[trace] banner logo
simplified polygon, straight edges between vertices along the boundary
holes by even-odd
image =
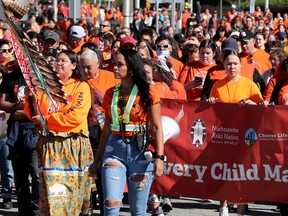
[[[203,119],[197,118],[192,123],[190,130],[190,140],[193,146],[195,146],[197,148],[203,146],[206,140],[207,134],[206,124]]]
[[[249,128],[245,133],[244,142],[245,140],[245,142],[248,146],[251,145],[255,144],[258,138],[256,133],[254,129],[253,128]]]

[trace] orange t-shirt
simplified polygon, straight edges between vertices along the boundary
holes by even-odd
[[[230,81],[229,82],[227,78],[225,78],[216,82],[213,86],[210,95],[210,97],[214,97],[218,99],[218,102],[229,103],[238,103],[242,100],[245,100],[250,99],[255,102],[258,103],[263,102],[263,99],[260,91],[256,84],[252,81],[244,77],[242,77],[236,82]]]
[[[11,60],[12,62],[13,57],[12,53],[10,56],[1,63],[1,65],[5,67]]]
[[[172,65],[172,67],[173,73],[174,71],[177,78],[178,80],[179,76],[179,75],[183,67],[183,63],[180,61],[176,59],[171,56],[170,55],[169,59]],[[155,56],[158,54],[154,55]]]
[[[99,70],[98,74],[99,74],[96,79],[92,79],[88,80],[88,82],[92,89],[96,88],[101,94],[102,92],[102,97],[101,101],[102,101],[105,93],[108,89],[115,86],[120,83],[120,81],[119,79],[115,79],[114,74],[109,71],[100,69],[97,70]]]
[[[78,47],[73,48],[71,47],[73,47],[72,44],[74,42],[70,42],[69,40],[69,43],[73,52],[77,53],[82,50],[81,49],[82,45],[86,42],[84,40],[80,42],[77,46]]]
[[[187,98],[186,92],[183,85],[178,82],[179,81],[173,80],[172,81],[172,85],[174,88],[175,89],[170,89],[168,85],[166,83],[162,82],[155,82],[155,84],[154,84],[156,88],[160,98],[171,99],[177,99],[186,100]]]
[[[288,105],[288,80],[284,82],[282,87],[279,92],[278,101],[279,105]]]
[[[59,111],[49,112],[49,105],[48,97],[45,93],[41,92],[37,92],[37,97],[39,106],[44,117],[46,117],[46,123],[49,130],[55,132],[71,132],[78,133],[82,131],[87,133],[88,129],[88,114],[91,107],[91,97],[90,88],[88,83],[84,82],[71,78],[64,85],[63,91],[66,93],[68,104],[56,102],[60,109]],[[31,120],[31,115],[28,101],[27,101],[24,108],[25,113]]]
[[[271,102],[270,101],[273,91],[274,88],[277,83],[282,80],[288,78],[288,74],[277,74],[273,76],[269,81],[265,89],[263,96],[265,101]]]
[[[140,125],[145,125],[146,123],[146,113],[144,109],[144,107],[140,100],[140,92],[138,92],[138,93],[131,109],[130,116],[130,120],[129,124]],[[106,115],[107,115],[112,119],[111,109],[113,94],[114,96],[115,87],[112,87],[106,91],[103,101],[102,106],[104,108]],[[149,89],[152,100],[152,106],[158,103],[160,103],[160,99],[157,91],[155,87],[156,86],[150,85]],[[114,131],[110,131],[113,132],[111,133],[116,135],[121,136],[121,132]],[[124,136],[132,136],[132,132],[126,132],[125,131]],[[119,94],[119,97],[121,97],[121,94]],[[128,101],[128,98],[126,98],[126,101]],[[119,109],[117,109],[118,111],[119,113]]]
[[[253,64],[258,71],[259,71],[260,75],[261,75],[267,70],[272,68],[271,62],[267,59],[269,59],[269,54],[265,52],[266,51],[260,49],[256,49],[256,51],[252,56],[249,54],[245,54],[241,53],[240,56],[241,62],[244,63],[248,63]]]
[[[189,62],[185,63],[185,64],[179,76],[179,82],[183,85],[195,80],[195,76],[203,77],[202,78],[202,82],[201,86],[194,88],[193,88],[186,90],[187,95],[187,99],[198,100],[200,100],[201,95],[203,87],[204,82],[207,74],[207,71],[212,67],[216,65],[217,64],[212,64],[207,66],[203,66],[199,61],[198,61],[191,63]]]

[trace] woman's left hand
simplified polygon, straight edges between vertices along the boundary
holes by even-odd
[[[159,159],[155,159],[154,164],[154,178],[161,177],[163,174],[164,167],[164,163],[163,161]]]

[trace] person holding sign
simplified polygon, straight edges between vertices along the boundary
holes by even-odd
[[[263,102],[263,99],[260,91],[256,84],[252,81],[240,75],[241,69],[241,62],[237,52],[233,51],[226,51],[224,58],[224,66],[227,76],[223,79],[216,82],[213,86],[209,98],[205,100],[213,104],[217,102],[228,103],[255,104]],[[228,216],[227,200],[221,200],[220,203],[219,216]],[[232,201],[232,203],[238,203],[237,207],[237,211],[238,215],[244,215],[246,206],[242,199],[241,201]]]

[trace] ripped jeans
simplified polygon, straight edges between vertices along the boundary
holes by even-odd
[[[114,216],[119,215],[119,211],[122,204],[123,193],[125,184],[127,179],[127,181],[130,209],[132,216],[142,216],[146,215],[146,207],[149,193],[153,178],[153,163],[146,160],[144,156],[144,151],[138,151],[137,145],[134,141],[130,144],[125,143],[120,136],[111,134],[107,142],[104,155],[102,169],[102,182],[104,197],[104,215]]]

